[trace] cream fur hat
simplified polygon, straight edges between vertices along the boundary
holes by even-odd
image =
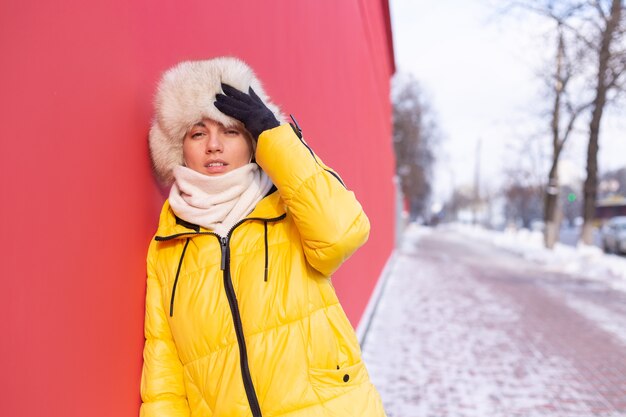
[[[220,57],[208,60],[182,62],[166,71],[163,75],[158,85],[154,103],[155,113],[149,135],[150,153],[156,177],[167,186],[174,182],[172,171],[175,166],[183,164],[183,139],[188,130],[196,123],[206,117],[221,123],[226,126],[241,126],[240,122],[220,112],[214,105],[217,93],[222,93],[221,82],[225,83],[247,93],[250,86],[273,113],[280,123],[284,123],[284,119],[278,107],[271,103],[260,82],[250,67],[241,60],[231,57]]]

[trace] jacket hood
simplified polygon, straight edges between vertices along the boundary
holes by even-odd
[[[159,81],[154,101],[154,116],[149,135],[149,145],[153,168],[158,180],[165,185],[171,185],[173,181],[172,169],[177,165],[183,165],[182,141],[187,131],[196,123],[206,117],[228,126],[241,126],[240,122],[220,112],[214,105],[217,93],[222,93],[221,83],[225,83],[247,93],[250,86],[274,114],[280,123],[284,123],[284,118],[277,106],[272,103],[252,69],[241,60],[231,57],[221,57],[207,60],[182,62],[166,71]]]

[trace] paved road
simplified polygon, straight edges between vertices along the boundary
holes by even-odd
[[[397,256],[363,346],[363,351],[372,379],[380,391],[389,417],[593,417],[626,416],[626,295],[609,289],[600,282],[573,278],[543,271],[538,267],[515,256],[448,231],[438,231],[422,236],[423,230],[411,230]]]

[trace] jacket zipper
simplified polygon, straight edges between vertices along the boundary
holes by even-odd
[[[251,377],[247,354],[247,349],[239,310],[230,272],[230,261],[229,246],[231,229],[227,237],[218,237],[222,253],[222,266],[224,287],[231,311],[233,322],[238,343],[240,358],[240,365],[243,383],[250,408],[254,417],[262,417],[260,407],[254,386]]]
[[[260,218],[247,218],[243,219],[237,223],[230,229],[225,238],[213,232],[205,232],[181,233],[163,237],[159,236],[155,237],[156,240],[163,241],[184,235],[214,235],[219,241],[221,252],[221,269],[223,272],[224,287],[233,319],[240,355],[240,365],[243,383],[253,417],[262,417],[260,407],[251,376],[247,354],[247,350],[241,318],[230,272],[230,250],[229,246],[232,233],[238,226],[249,220],[258,220],[266,222],[272,222],[281,220],[285,218],[287,214],[283,214],[277,217],[268,219]]]
[[[229,245],[232,234],[235,229],[246,221],[251,219],[243,219],[232,227],[227,233],[226,237],[216,236],[220,242],[221,254],[221,267],[223,274],[224,287],[231,311],[240,354],[240,365],[243,383],[253,417],[262,417],[260,406],[258,400],[251,376],[247,354],[247,350],[241,318],[230,272],[230,250]],[[280,216],[272,219],[257,219],[255,220],[274,221],[283,219],[286,214]]]

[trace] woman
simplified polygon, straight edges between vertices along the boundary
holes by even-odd
[[[173,186],[161,212],[158,229],[148,251],[144,362],[142,378],[142,416],[267,416],[385,416],[379,396],[369,380],[352,327],[346,317],[331,286],[330,275],[368,238],[369,222],[353,193],[347,190],[338,175],[322,163],[301,138],[298,126],[284,123],[281,113],[270,101],[250,67],[235,58],[218,58],[206,61],[184,62],[167,71],[160,82],[155,102],[156,114],[150,133],[150,148],[155,172],[162,181]]]

